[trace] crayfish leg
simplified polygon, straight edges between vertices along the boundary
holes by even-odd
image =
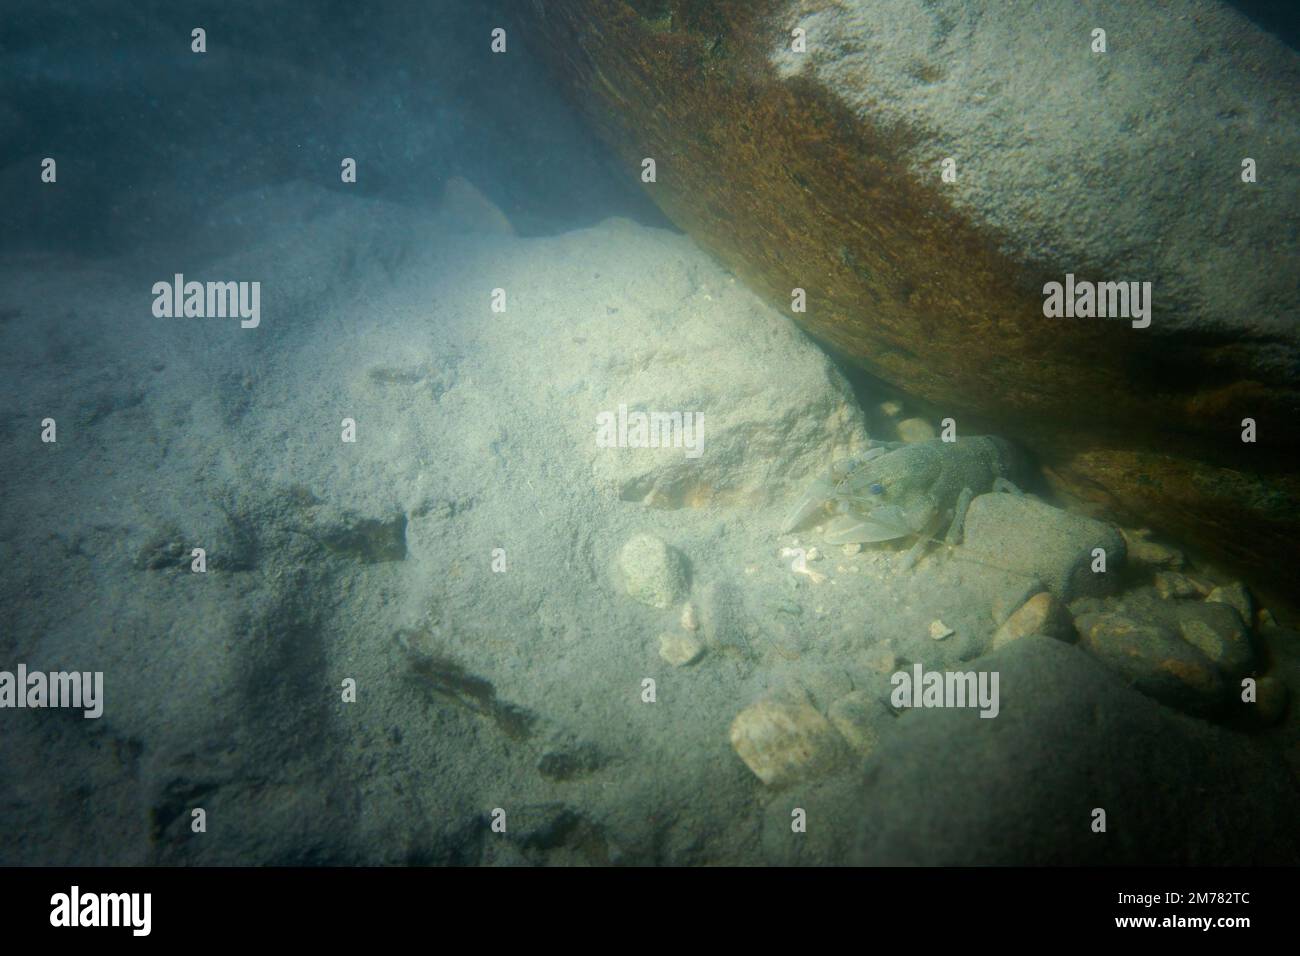
[[[782,534],[791,532],[802,526],[818,513],[824,511],[828,503],[836,494],[835,484],[828,478],[819,478],[809,486],[787,517],[782,527]]]

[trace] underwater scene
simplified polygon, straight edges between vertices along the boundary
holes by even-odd
[[[445,2],[0,0],[0,761],[0,866],[1256,866],[1300,863],[1300,193],[1300,19],[1293,4],[1188,0],[449,0]]]

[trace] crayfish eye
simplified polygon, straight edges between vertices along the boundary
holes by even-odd
[[[868,491],[873,495],[879,495],[883,494],[884,490],[883,486],[879,483],[874,483],[869,486]]]

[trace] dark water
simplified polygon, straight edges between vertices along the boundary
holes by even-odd
[[[1296,14],[1296,5],[1285,0],[1233,0],[1229,4],[1256,23],[1263,29],[1275,35],[1286,43],[1293,49],[1297,49],[1297,43],[1300,39],[1300,19]]]
[[[639,192],[618,181],[605,154],[549,85],[522,29],[514,31],[512,56],[495,56],[477,40],[508,19],[508,7],[481,3],[385,4],[374,10],[347,3],[142,4],[9,4],[0,50],[4,63],[6,168],[3,183],[11,223],[3,241],[107,252],[140,230],[178,234],[201,229],[205,209],[233,191],[303,179],[343,188],[332,173],[339,149],[365,153],[367,170],[351,193],[414,204],[435,204],[447,177],[467,174],[528,233],[571,228],[617,214],[663,221]],[[69,155],[68,176],[57,196],[33,195],[14,160],[41,152]],[[213,42],[207,59],[190,52],[188,35],[194,25],[206,25]]]

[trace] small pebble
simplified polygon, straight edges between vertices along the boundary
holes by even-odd
[[[687,562],[679,551],[654,535],[642,533],[632,537],[620,551],[619,560],[627,593],[637,601],[661,609],[668,609],[689,591],[689,574]]]
[[[994,599],[991,606],[991,614],[994,622],[1000,626],[1005,623],[1010,616],[1036,594],[1041,592],[1041,586],[1034,582],[1026,582],[1014,590],[1009,591],[998,594]]]
[[[1230,584],[1216,587],[1211,590],[1206,599],[1207,602],[1228,604],[1237,610],[1243,621],[1249,624],[1254,621],[1254,601],[1248,589],[1240,582],[1235,582]]]
[[[1178,549],[1149,540],[1150,529],[1121,529],[1126,545],[1127,557],[1130,562],[1158,568],[1173,569],[1181,568],[1185,562],[1185,556]]]
[[[1183,598],[1197,596],[1200,592],[1195,582],[1186,575],[1171,571],[1164,571],[1155,573],[1155,587],[1161,597],[1167,599]]]
[[[948,627],[940,620],[936,620],[931,622],[929,630],[930,637],[936,641],[943,640],[955,633],[953,629]]]
[[[659,636],[659,655],[665,661],[675,667],[682,667],[690,664],[699,658],[703,651],[703,647],[697,639],[692,635],[680,633],[664,633]]]
[[[681,625],[683,629],[694,632],[699,628],[698,616],[695,607],[692,602],[687,602],[683,607],[680,620]]]
[[[934,428],[929,422],[919,418],[910,418],[897,423],[898,438],[904,442],[912,443],[933,440],[936,436]]]
[[[1068,612],[1050,592],[1038,592],[1007,618],[994,634],[990,646],[990,650],[998,650],[1015,641],[1033,635],[1042,635],[1068,641],[1073,635],[1073,624]]]
[[[773,695],[760,700],[741,711],[732,722],[729,735],[733,749],[750,770],[765,784],[771,787],[779,787],[811,779],[831,769],[845,754],[845,743],[828,720],[807,700]]]
[[[846,544],[842,546],[842,551],[845,556],[853,556],[859,553],[862,549],[860,544],[856,543]]]

